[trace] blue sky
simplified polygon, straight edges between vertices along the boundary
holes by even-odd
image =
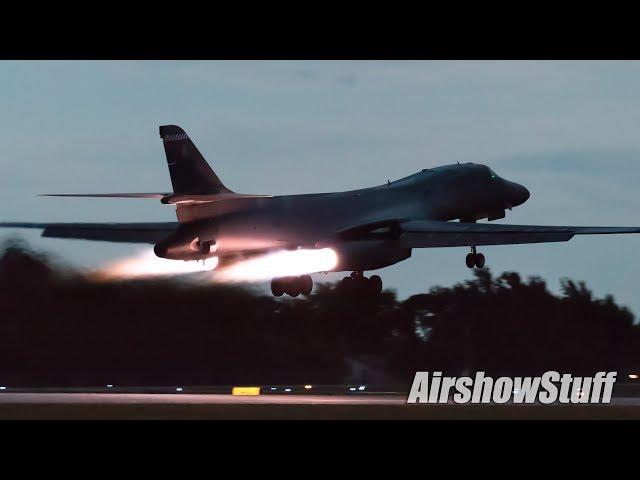
[[[167,191],[171,188],[157,126],[169,123],[182,125],[224,182],[236,192],[282,194],[344,190],[380,184],[435,165],[471,161],[487,164],[502,176],[527,185],[532,198],[501,221],[509,223],[599,225],[640,225],[640,62],[485,61],[383,62],[322,61],[252,62],[101,62],[69,61],[61,62],[0,62],[2,167],[0,181],[0,220],[51,221],[173,221],[173,209],[151,200],[80,200],[34,198],[40,192]],[[635,283],[640,271],[639,236],[576,237],[569,243],[481,248],[494,272],[509,270],[545,277],[553,290],[562,276],[585,280],[599,296],[609,293],[640,314],[640,300]],[[464,264],[465,248],[415,250],[412,259],[381,271],[386,286],[396,289],[402,298],[438,284],[448,285],[472,276]],[[91,266],[137,251],[140,247],[41,238],[34,232],[4,231],[3,238],[20,233],[33,247],[44,249],[73,264]]]

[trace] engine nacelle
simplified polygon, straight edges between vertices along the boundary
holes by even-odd
[[[213,251],[215,252],[217,248],[216,242],[212,240],[201,241],[198,237],[190,243],[189,248],[194,252],[198,253],[202,255],[209,255]]]
[[[390,242],[370,241],[354,241],[350,242],[346,242],[331,246],[338,256],[338,264],[332,271],[366,271],[379,269],[402,261],[410,257],[412,252],[411,248],[405,248],[399,247]]]
[[[176,260],[203,260],[215,255],[216,249],[216,242],[212,240],[202,241],[197,238],[187,241],[170,237],[154,246],[154,252],[157,257]]]

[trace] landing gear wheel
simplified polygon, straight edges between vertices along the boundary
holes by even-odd
[[[281,297],[285,292],[285,290],[282,281],[279,279],[272,279],[271,284],[271,291],[273,295],[277,297]]]
[[[381,294],[382,290],[382,281],[381,277],[377,275],[374,275],[369,278],[369,283],[370,289],[374,295],[378,295]]]
[[[301,293],[307,296],[310,295],[311,292],[313,288],[313,281],[310,275],[304,275],[299,278],[300,288]]]
[[[476,255],[473,253],[468,253],[466,257],[466,266],[469,268],[473,268],[476,264]]]
[[[358,277],[354,282],[355,292],[357,295],[366,296],[370,291],[371,284],[368,278],[364,277]]]
[[[350,292],[353,288],[355,282],[354,281],[351,277],[345,277],[340,281],[339,286],[340,291],[345,292]]]
[[[482,269],[485,265],[485,258],[483,254],[479,253],[475,255],[475,266],[480,269]]]
[[[300,286],[298,284],[297,280],[298,279],[289,281],[286,287],[286,292],[289,296],[294,297],[294,298],[299,296],[301,292],[300,290]]]

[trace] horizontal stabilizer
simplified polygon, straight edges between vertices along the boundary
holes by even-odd
[[[154,192],[152,193],[97,193],[75,194],[40,194],[37,196],[50,197],[69,197],[114,198],[133,198],[156,199],[160,199],[166,196],[171,194],[169,193],[164,193]]]

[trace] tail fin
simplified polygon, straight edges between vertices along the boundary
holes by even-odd
[[[183,129],[174,125],[167,125],[159,127],[159,132],[163,142],[173,189],[175,194],[211,195],[221,193],[234,193],[227,189],[210,167]]]

